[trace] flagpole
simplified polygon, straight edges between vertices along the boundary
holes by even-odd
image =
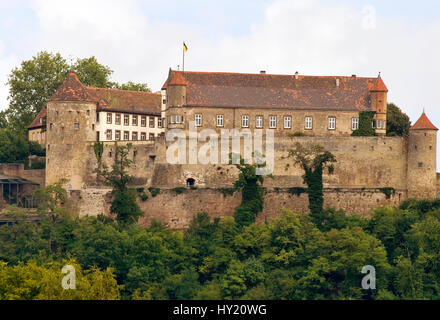
[[[183,41],[183,48],[182,46],[183,54],[183,63],[182,68],[184,74],[185,59],[185,49],[184,48],[185,44]]]

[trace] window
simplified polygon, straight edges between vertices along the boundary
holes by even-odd
[[[108,129],[106,132],[106,139],[108,140],[112,140],[112,130]]]
[[[79,123],[74,123],[74,128],[75,130],[79,130]]]
[[[132,139],[133,141],[137,141],[138,139],[138,133],[136,132],[132,132]]]
[[[180,115],[176,115],[176,124],[180,124],[181,120],[181,116]]]
[[[89,116],[90,114],[90,110],[86,110],[86,115]]]
[[[419,162],[418,165],[419,168],[423,167],[423,162]]]
[[[100,117],[100,113],[98,112],[96,112],[96,121],[99,122]]]
[[[115,114],[115,123],[116,125],[120,125],[121,123],[121,114]]]
[[[202,115],[200,114],[196,114],[195,117],[195,126],[197,127],[201,127],[202,125]]]
[[[154,135],[155,134],[151,133],[149,135],[149,140],[154,140]]]
[[[155,126],[155,118],[153,117],[149,117],[149,126],[150,128],[154,128]]]
[[[270,120],[269,124],[271,129],[276,128],[277,122],[276,116],[270,116],[269,120]]]
[[[141,116],[141,125],[142,127],[146,127],[146,116]]]
[[[336,126],[336,118],[334,117],[329,117],[328,120],[328,129],[331,130],[335,130]]]
[[[129,124],[129,115],[124,115],[124,125],[128,126]]]
[[[67,150],[71,150],[71,144],[67,144],[66,147]]]
[[[95,128],[95,124],[92,124],[92,129],[94,132]]]
[[[305,120],[305,129],[310,130],[313,128],[313,121],[312,117],[306,117]]]
[[[129,140],[129,131],[124,131],[124,140]]]
[[[100,139],[100,133],[98,130],[96,133],[96,139],[99,143]]]
[[[262,128],[263,126],[263,116],[257,116],[256,119],[256,128]]]
[[[290,116],[286,116],[285,118],[284,116],[284,128],[286,129],[290,129],[291,127],[291,118]]]
[[[162,118],[158,118],[158,128],[162,128]]]
[[[112,113],[107,113],[107,123],[110,124],[112,123]]]
[[[357,118],[352,118],[352,130],[358,130],[359,128],[359,119]]]
[[[43,122],[43,118],[40,118],[39,121],[41,125]]]
[[[181,123],[184,124],[184,117],[182,114],[181,119]],[[158,117],[158,119],[159,119],[159,118]]]
[[[217,127],[223,127],[224,125],[224,116],[222,115],[217,115]]]
[[[138,117],[137,115],[133,115],[132,118],[132,124],[133,126],[137,126],[138,124]]]
[[[381,120],[377,120],[377,128],[380,129],[382,128],[383,121]]]
[[[120,130],[116,130],[115,133],[115,140],[117,140],[117,141],[121,140],[121,134]]]
[[[50,123],[50,128],[52,131],[53,127],[53,123]]]
[[[243,117],[242,115],[242,127],[245,128],[249,127],[249,117],[248,115],[244,115]]]
[[[108,156],[109,154],[109,158],[112,158],[112,151],[109,151]]]
[[[147,133],[143,132],[141,134],[141,140],[144,141],[146,140],[146,134]]]
[[[172,115],[170,117],[170,124],[174,124],[175,122],[175,117],[176,116]]]
[[[44,142],[45,138],[45,132],[42,132],[41,137],[42,135],[42,139]],[[431,145],[430,147],[430,151],[432,149]]]

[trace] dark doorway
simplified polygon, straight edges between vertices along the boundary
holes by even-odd
[[[188,180],[187,178],[187,187],[193,187],[195,184],[195,180],[193,178],[189,178]]]

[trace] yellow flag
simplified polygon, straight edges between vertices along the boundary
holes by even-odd
[[[184,41],[183,44],[183,48],[186,53],[188,49]]]

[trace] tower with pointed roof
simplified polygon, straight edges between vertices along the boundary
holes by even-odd
[[[437,129],[423,112],[419,119],[416,122],[410,129],[410,134],[408,140],[408,165],[407,182],[408,198],[433,198],[437,197],[436,186],[437,179],[436,174],[436,151]]]
[[[386,135],[386,127],[387,105],[387,97],[388,89],[383,81],[380,76],[379,76],[370,90],[371,98],[371,105],[372,109],[376,112],[374,121],[374,125],[375,131],[377,135]]]
[[[80,81],[74,72],[70,72],[64,82],[51,97],[47,104],[47,115],[46,124],[47,128],[46,165],[46,185],[57,183],[61,178],[65,179],[67,190],[80,190],[83,186],[84,171],[86,167],[84,161],[84,156],[89,150],[87,142],[95,140],[96,136],[94,128],[97,121],[96,117],[97,101]]]

